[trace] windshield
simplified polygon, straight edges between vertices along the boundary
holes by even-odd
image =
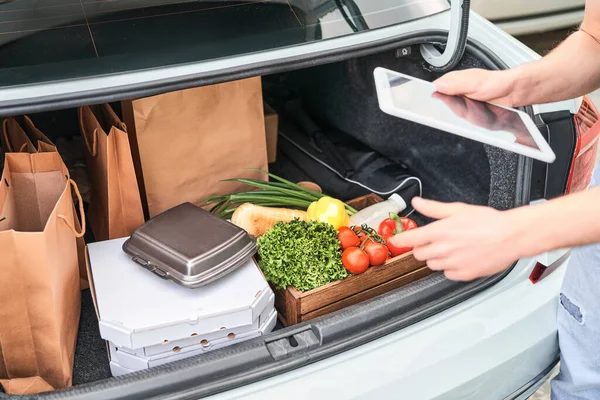
[[[448,8],[447,0],[275,0],[253,1],[147,0],[0,0],[0,86],[6,86],[137,70],[213,59],[289,46],[346,35],[400,23],[443,11]]]

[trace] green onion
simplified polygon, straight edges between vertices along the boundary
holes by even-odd
[[[307,189],[297,184],[260,169],[248,169],[258,171],[273,179],[275,181],[266,181],[243,178],[236,178],[224,180],[221,182],[239,182],[254,188],[259,189],[245,192],[240,192],[219,196],[210,197],[203,201],[208,205],[213,205],[210,212],[225,218],[229,218],[240,204],[250,203],[267,207],[286,207],[306,210],[312,202],[313,202],[327,195]],[[344,203],[347,211],[350,216],[357,212],[354,208]]]

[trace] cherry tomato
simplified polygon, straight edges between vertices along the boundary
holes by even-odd
[[[349,273],[358,274],[364,273],[368,269],[369,265],[369,258],[367,254],[361,249],[357,247],[350,247],[343,251],[342,256],[342,263]]]
[[[389,235],[384,237],[385,241],[386,241],[386,245],[390,252],[392,257],[396,257],[411,251],[413,249],[409,247],[401,247],[396,244],[398,239],[399,235]]]
[[[348,227],[340,227],[338,231],[338,238],[341,244],[342,249],[346,249],[350,247],[357,247],[360,245],[361,241],[353,230]]]
[[[390,213],[390,218],[387,218],[381,222],[378,228],[378,233],[382,236],[389,236],[408,230],[416,228],[417,224],[413,220],[409,218],[399,217],[396,214]]]
[[[383,265],[388,258],[389,253],[388,249],[384,244],[372,241],[373,240],[367,240],[364,245],[364,250],[367,254],[369,258],[369,263],[373,266]]]
[[[361,230],[361,227],[355,227],[355,233],[359,239],[361,243],[364,241],[367,235],[364,231]]]

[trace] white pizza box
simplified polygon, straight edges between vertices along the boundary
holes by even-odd
[[[119,351],[142,357],[148,357],[167,353],[174,354],[186,349],[191,346],[202,344],[205,349],[209,349],[216,340],[228,338],[234,338],[245,333],[259,330],[261,326],[270,316],[274,308],[274,302],[275,296],[271,294],[268,303],[257,319],[251,324],[237,327],[222,327],[217,331],[202,333],[183,339],[171,341],[157,345],[134,349],[130,349],[126,347],[118,347]]]
[[[196,289],[186,288],[168,280],[163,280],[131,260],[129,256],[123,252],[122,247],[127,238],[123,238],[88,244],[87,251],[88,274],[98,317],[101,337],[120,347],[135,349],[192,337],[202,332],[215,332],[223,327],[230,328],[251,325],[265,308],[273,293],[258,267],[253,259],[229,274],[211,283]]]
[[[135,371],[130,370],[125,368],[121,366],[117,363],[111,361],[110,363],[109,363],[112,376],[115,377],[135,372]]]
[[[227,337],[213,341],[210,346],[206,346],[199,344],[185,348],[178,349],[177,352],[171,352],[148,357],[138,356],[122,351],[112,343],[109,343],[111,365],[115,364],[129,371],[138,371],[177,361],[209,352],[217,349],[226,347],[255,338],[272,331],[275,326],[277,319],[277,313],[274,308],[267,319],[263,321],[260,329],[243,333],[238,336],[232,337]]]

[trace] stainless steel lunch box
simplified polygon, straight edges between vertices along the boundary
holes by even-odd
[[[134,232],[123,245],[123,249],[134,261],[159,277],[170,280],[189,288],[196,288],[218,279],[242,265],[257,252],[256,242],[242,229],[190,203],[183,203],[152,218]]]

